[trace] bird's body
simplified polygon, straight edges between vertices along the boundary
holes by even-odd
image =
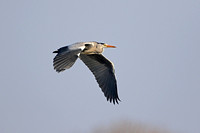
[[[94,42],[80,42],[67,46],[63,47],[52,53],[57,53],[57,54],[54,59],[53,62],[54,69],[58,72],[65,71],[63,70],[68,69],[73,66],[78,57],[82,60],[91,71],[94,75],[99,85],[107,99],[115,104],[115,102],[118,103],[118,99],[120,102],[117,91],[117,84],[116,79],[114,73],[114,67],[112,63],[101,54],[102,53],[104,48],[109,47],[115,48],[115,46],[108,45],[104,43]]]

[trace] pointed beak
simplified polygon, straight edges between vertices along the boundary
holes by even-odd
[[[112,45],[105,44],[105,47],[110,48],[116,48],[116,46],[112,46]]]

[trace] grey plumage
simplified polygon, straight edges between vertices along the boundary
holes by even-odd
[[[81,51],[81,49],[74,50],[70,51],[64,51],[62,50],[66,48],[61,48],[60,50],[56,51],[54,51],[54,53],[58,53],[54,59],[53,63],[54,69],[58,72],[64,71],[65,69],[69,69],[74,64],[78,57],[77,53],[78,55]]]
[[[79,57],[91,71],[94,75],[99,85],[108,101],[115,103],[118,103],[120,100],[118,96],[117,89],[117,82],[115,76],[114,67],[112,63],[101,54],[103,52],[103,48],[109,47],[113,47],[114,48],[115,46],[108,45],[104,43],[92,42],[80,42],[67,46],[63,47],[52,53],[57,53],[57,54],[54,59],[53,62],[54,69],[58,72],[65,71],[63,70],[68,69],[73,66],[73,65],[77,59]]]

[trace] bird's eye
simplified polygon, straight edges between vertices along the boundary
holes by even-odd
[[[86,47],[92,45],[90,44],[85,44]]]
[[[106,43],[100,43],[98,44],[104,45]]]

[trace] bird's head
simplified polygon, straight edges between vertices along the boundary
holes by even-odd
[[[99,43],[97,44],[101,44],[103,48],[116,48],[116,46],[109,45],[105,43]]]
[[[83,51],[81,52],[90,53],[102,53],[105,47],[106,48],[117,48],[115,46],[109,45],[105,43],[102,43],[94,41],[92,42],[84,42],[85,47]]]

